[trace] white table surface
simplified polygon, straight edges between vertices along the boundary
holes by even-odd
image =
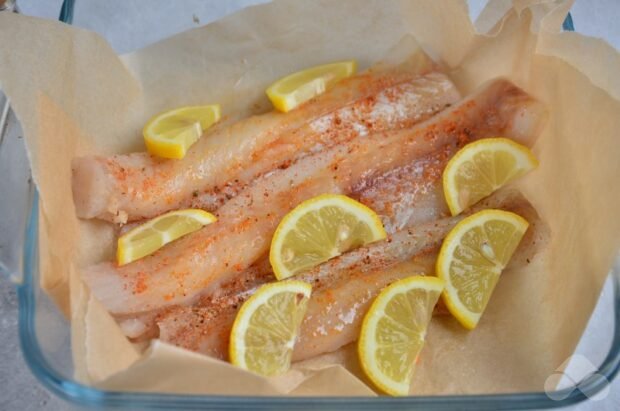
[[[184,0],[180,1],[162,0],[76,0],[79,25],[102,34],[119,53],[130,51],[168,36],[191,24],[204,24],[217,19],[246,5],[260,3],[266,0]],[[53,396],[40,385],[30,373],[20,355],[17,337],[17,303],[14,289],[7,279],[0,277],[0,410],[57,410],[74,409],[74,407]],[[577,0],[571,11],[577,32],[603,38],[620,50],[620,0]],[[588,338],[581,341],[576,351],[595,364],[599,364],[608,350],[608,337],[603,343],[598,336],[609,336],[613,328],[612,307],[613,291],[608,280],[588,326]],[[620,409],[620,378],[616,378],[599,400],[586,402],[564,409],[574,411],[611,411]],[[62,0],[16,0],[23,14],[54,19],[58,16]],[[136,25],[134,19],[139,14],[144,21],[157,21],[156,16],[167,16],[167,24],[144,26]],[[470,5],[471,15],[476,17],[488,0],[471,0]]]

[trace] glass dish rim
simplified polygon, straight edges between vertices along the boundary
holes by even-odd
[[[250,405],[254,408],[285,409],[350,407],[354,409],[382,408],[388,405],[392,408],[423,408],[446,409],[454,407],[476,409],[522,409],[563,407],[584,401],[603,389],[616,375],[620,368],[620,330],[617,326],[620,322],[620,273],[612,272],[614,291],[614,332],[612,345],[600,369],[585,378],[575,386],[556,391],[553,396],[562,400],[554,400],[546,392],[532,392],[509,394],[487,394],[465,395],[395,397],[325,397],[223,396],[107,391],[84,385],[60,375],[46,359],[38,342],[35,330],[35,273],[38,268],[38,192],[34,187],[30,193],[30,212],[27,220],[23,259],[23,282],[17,286],[19,310],[19,333],[21,349],[28,366],[39,382],[56,395],[68,401],[79,405],[120,407],[161,408],[181,407],[186,408],[244,408]],[[70,24],[73,17],[74,0],[64,0],[59,20]],[[572,18],[569,12],[563,25],[565,31],[574,31]]]

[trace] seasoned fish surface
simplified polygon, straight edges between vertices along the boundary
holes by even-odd
[[[465,215],[454,217],[448,217],[406,228],[391,234],[387,240],[355,250],[327,262],[295,278],[313,284],[313,292],[294,351],[294,361],[301,360],[335,350],[358,339],[362,320],[372,300],[384,287],[399,279],[415,274],[432,275],[437,252],[443,238]],[[262,284],[273,280],[265,267],[256,266],[243,277],[247,280],[236,282],[220,294],[205,298],[193,306],[178,306],[157,318],[160,339],[176,345],[222,359],[227,357],[228,340],[232,323],[241,304]],[[469,212],[487,208],[500,208],[518,213],[530,222],[531,226],[512,259],[509,268],[517,268],[533,257],[547,238],[548,232],[529,203],[517,192],[505,190],[490,197]]]
[[[304,158],[287,168],[275,170],[257,180],[217,211],[219,221],[162,248],[152,255],[127,265],[119,267],[112,263],[103,263],[86,269],[83,277],[95,296],[114,314],[135,314],[173,305],[193,302],[204,292],[212,291],[221,284],[234,278],[267,252],[273,231],[283,216],[300,202],[321,193],[351,193],[389,171],[402,167],[448,146],[459,146],[474,139],[501,135],[529,145],[537,135],[544,117],[544,109],[541,104],[507,81],[498,79],[458,104],[409,129],[370,134],[364,138],[351,140],[323,152]]]
[[[416,71],[402,72],[391,70],[367,73],[342,81],[333,89],[289,113],[284,114],[275,112],[254,116],[228,127],[216,126],[193,145],[183,160],[160,159],[144,153],[137,153],[107,157],[93,156],[78,158],[73,161],[73,195],[78,216],[84,218],[98,218],[122,223],[153,217],[173,209],[192,207],[213,211],[241,191],[256,178],[274,169],[287,166],[299,159],[356,138],[381,131],[408,127],[427,118],[458,100],[460,96],[454,85],[446,75],[422,66]]]

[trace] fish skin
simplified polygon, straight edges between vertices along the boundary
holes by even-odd
[[[409,129],[371,134],[362,139],[355,139],[318,154],[306,157],[284,170],[278,169],[260,178],[240,194],[229,201],[217,211],[218,221],[164,247],[153,254],[135,262],[119,267],[112,263],[105,263],[85,269],[82,276],[93,293],[112,314],[135,314],[180,304],[190,304],[198,299],[200,294],[209,292],[238,275],[267,252],[272,234],[281,218],[298,203],[319,194],[328,192],[349,194],[391,170],[405,166],[446,146],[459,147],[474,139],[502,135],[529,146],[541,129],[545,111],[543,105],[505,79],[500,79],[490,83],[456,105]]]
[[[285,167],[299,159],[369,133],[408,127],[430,117],[438,111],[459,100],[460,94],[448,77],[435,69],[431,62],[416,65],[412,70],[396,68],[367,72],[342,81],[332,89],[289,113],[272,112],[254,116],[231,125],[225,124],[216,125],[194,144],[183,160],[170,160],[153,157],[146,153],[135,153],[107,156],[88,156],[74,159],[72,165],[72,187],[77,216],[83,218],[96,218],[123,223],[154,217],[170,210],[182,208],[199,208],[212,211],[240,192],[256,178],[273,169]]]

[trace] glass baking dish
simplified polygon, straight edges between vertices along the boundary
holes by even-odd
[[[101,406],[134,409],[138,408],[181,409],[314,409],[449,409],[534,409],[563,407],[591,398],[606,389],[620,367],[620,273],[618,261],[610,274],[596,312],[604,305],[612,315],[604,319],[610,325],[602,332],[588,327],[577,350],[578,354],[585,340],[595,341],[599,349],[596,353],[587,352],[588,359],[598,365],[578,382],[562,380],[561,389],[550,392],[532,392],[513,394],[431,396],[417,396],[404,398],[304,397],[236,397],[162,394],[104,391],[75,382],[71,355],[69,322],[39,287],[38,256],[38,193],[31,179],[19,124],[10,110],[2,110],[0,120],[0,171],[3,177],[0,181],[0,239],[0,272],[11,276],[16,285],[19,301],[19,331],[22,351],[28,365],[39,381],[52,392],[70,402],[89,407]],[[73,0],[64,0],[60,16],[61,21],[71,23],[75,13],[79,13],[79,0],[76,6]],[[182,27],[171,27],[163,37],[191,27],[191,22]],[[570,13],[564,23],[564,30],[574,30]],[[218,7],[219,13],[229,13],[231,6]],[[5,106],[4,98],[0,95],[0,110]],[[191,19],[195,24],[200,17],[194,14]]]

